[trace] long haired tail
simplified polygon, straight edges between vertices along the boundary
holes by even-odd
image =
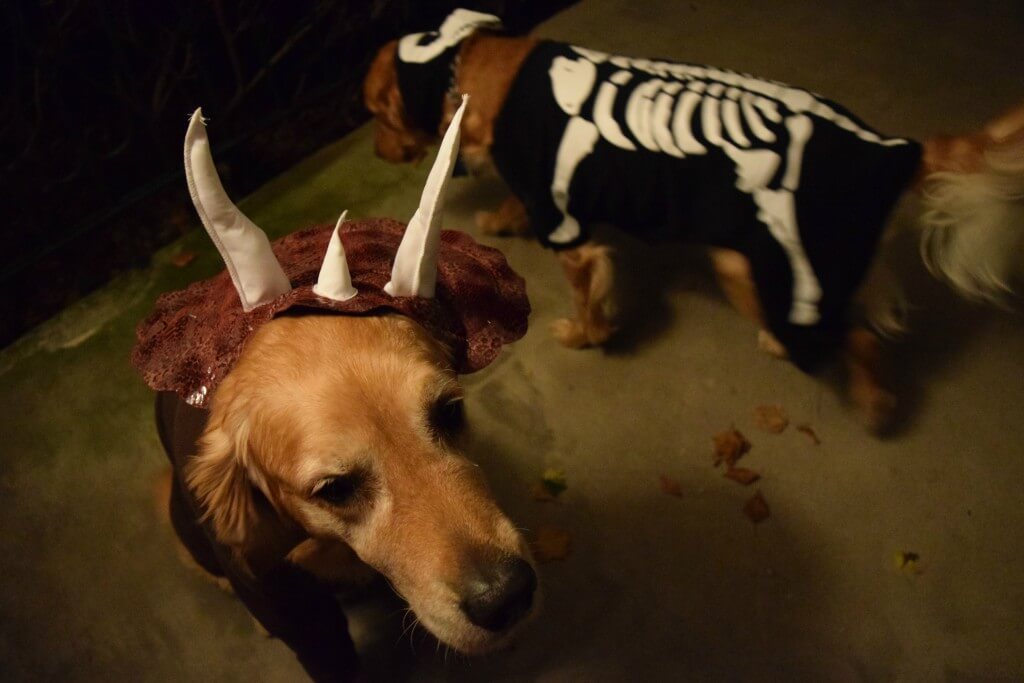
[[[925,177],[923,191],[924,211],[920,219],[923,229],[920,248],[924,263],[933,274],[945,280],[966,297],[1005,306],[1010,296],[1024,281],[1024,104],[988,125],[981,136],[976,137],[975,162],[969,172],[943,169],[941,164]]]

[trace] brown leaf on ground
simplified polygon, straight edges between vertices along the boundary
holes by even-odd
[[[552,468],[548,468],[544,472],[540,480],[536,481],[531,487],[531,494],[534,499],[541,502],[551,502],[556,500],[559,495],[567,489],[567,479],[563,470]]]
[[[730,469],[746,453],[750,450],[751,445],[739,431],[735,428],[713,435],[714,453],[714,466],[724,462]]]
[[[743,508],[743,514],[755,524],[765,520],[770,516],[770,510],[765,500],[760,491],[756,491],[754,495],[746,502]]]
[[[535,530],[531,543],[533,554],[537,562],[542,563],[566,559],[570,555],[571,537],[568,532],[546,525],[541,525]]]
[[[894,560],[896,569],[906,574],[916,576],[924,572],[920,565],[920,557],[918,553],[910,551],[903,551],[895,553]]]
[[[800,424],[795,428],[800,432],[808,436],[808,437],[815,446],[817,446],[821,444],[819,437],[811,426],[807,424]]]
[[[544,472],[541,479],[542,484],[553,496],[557,496],[568,488],[566,475],[563,470],[554,468],[547,468]]]
[[[674,479],[664,475],[659,475],[659,486],[661,491],[665,494],[677,497],[682,497],[682,489],[680,483]]]
[[[743,468],[729,467],[723,476],[744,485],[748,485],[757,481],[761,478],[759,473],[747,468]]]
[[[765,432],[777,434],[785,430],[789,423],[788,418],[783,408],[779,405],[760,405],[754,408],[754,420],[757,427]]]
[[[184,250],[177,253],[170,258],[171,264],[178,268],[184,268],[194,261],[197,255],[192,251]]]

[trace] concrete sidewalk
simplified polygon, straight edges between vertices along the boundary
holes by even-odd
[[[448,203],[446,224],[501,248],[527,281],[534,309],[530,333],[488,369],[466,380],[473,447],[503,506],[523,528],[553,525],[572,533],[571,557],[542,567],[546,609],[513,650],[474,661],[447,654],[420,631],[402,636],[402,605],[380,593],[352,605],[353,631],[375,680],[641,681],[660,680],[1019,680],[1024,678],[1024,457],[1024,329],[1019,316],[978,310],[924,279],[912,250],[897,262],[913,295],[912,335],[891,351],[906,418],[897,433],[883,441],[867,435],[836,392],[835,378],[810,377],[755,350],[755,330],[723,302],[699,253],[672,246],[654,248],[619,239],[620,261],[637,323],[608,350],[569,351],[553,343],[548,323],[568,313],[568,291],[555,260],[532,241],[478,237],[472,212],[493,206],[503,195],[498,183],[459,178]],[[214,273],[222,266],[206,236],[198,232],[155,255],[151,269],[124,275],[0,354],[0,680],[295,681],[303,674],[282,644],[261,637],[238,602],[197,578],[177,561],[170,534],[152,508],[152,485],[165,462],[153,427],[151,395],[127,363],[135,328],[158,294]],[[885,133],[915,136],[970,128],[1024,97],[1024,10],[1019,2],[697,2],[588,0],[553,18],[538,33],[600,49],[714,64],[806,86],[842,103]],[[241,204],[274,237],[309,223],[333,221],[343,208],[355,216],[411,216],[427,169],[387,165],[373,156],[371,128],[364,127],[298,165]],[[711,467],[711,435],[735,424],[754,444],[744,463],[759,471],[772,517],[755,527],[740,512],[751,493]],[[810,423],[822,440],[818,447],[792,427],[777,436],[756,430],[751,411],[759,403],[781,403],[794,423]],[[527,489],[547,466],[565,469],[570,487],[555,504],[533,502]],[[918,552],[920,574],[895,569],[894,554]],[[181,249],[199,252],[195,262],[180,270],[169,259]],[[659,491],[660,474],[680,481],[681,498]]]

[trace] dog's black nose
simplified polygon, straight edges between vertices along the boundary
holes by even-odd
[[[491,574],[488,580],[472,581],[460,605],[461,609],[472,623],[490,631],[499,632],[509,628],[520,620],[530,609],[537,585],[537,577],[531,566],[521,558],[510,558],[499,565]]]

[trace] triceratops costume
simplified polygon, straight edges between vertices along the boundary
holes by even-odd
[[[529,307],[522,279],[509,268],[501,252],[478,244],[465,233],[440,230],[444,193],[458,149],[458,129],[443,141],[419,206],[408,226],[389,219],[339,220],[336,226],[316,227],[286,236],[271,246],[264,232],[243,215],[225,194],[215,170],[201,114],[198,110],[192,117],[185,142],[185,173],[196,210],[228,267],[219,276],[158,298],[154,312],[139,326],[132,361],[153,390],[177,392],[193,406],[206,407],[208,398],[236,361],[245,343],[259,326],[278,315],[318,311],[354,315],[394,311],[411,317],[455,351],[456,369],[463,373],[478,370],[494,360],[502,345],[520,338],[525,332]]]
[[[866,272],[891,209],[919,166],[921,145],[905,139],[882,137],[838,105],[805,90],[736,72],[694,64],[617,56],[556,42],[541,41],[523,62],[494,126],[492,156],[497,170],[525,205],[533,228],[546,247],[568,249],[588,240],[590,223],[608,222],[647,238],[669,230],[693,241],[737,250],[749,259],[768,324],[799,365],[810,368],[839,339],[846,325],[850,300]],[[458,9],[436,32],[408,35],[398,42],[396,65],[399,86],[409,119],[433,133],[446,91],[455,81],[447,75],[458,66],[458,44],[474,31],[500,28],[498,18]]]
[[[171,522],[195,560],[210,573],[228,578],[236,594],[266,629],[286,643],[315,680],[348,681],[358,667],[344,616],[329,590],[297,567],[282,561],[267,567],[242,569],[230,550],[218,542],[182,477],[185,464],[193,455],[207,419],[209,399],[240,356],[246,342],[259,327],[278,315],[331,314],[356,315],[397,312],[412,318],[453,350],[456,370],[469,373],[491,363],[503,345],[525,334],[529,309],[523,280],[511,270],[499,251],[480,245],[463,233],[440,230],[444,191],[458,150],[458,122],[466,105],[463,101],[450,134],[444,137],[418,208],[407,226],[389,219],[338,220],[336,224],[296,232],[273,243],[229,200],[217,176],[200,109],[193,114],[185,140],[185,173],[196,210],[228,267],[221,274],[180,291],[161,295],[152,314],[139,325],[132,361],[150,387],[158,391],[156,426],[175,471],[171,493]]]

